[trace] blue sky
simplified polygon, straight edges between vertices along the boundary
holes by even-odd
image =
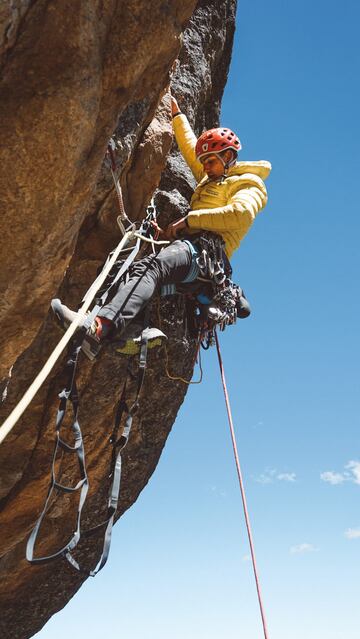
[[[359,98],[359,37],[360,5],[354,1],[252,2],[239,1],[232,66],[223,103],[222,123],[238,131],[244,145],[242,159],[270,159],[274,169],[268,181],[269,205],[259,216],[232,263],[251,302],[254,314],[220,336],[248,500],[271,639],[360,639],[358,579],[360,564],[359,333],[359,204],[358,200]],[[190,389],[153,478],[131,510],[116,525],[109,563],[96,579],[88,581],[63,611],[54,616],[36,637],[40,639],[62,639],[65,634],[92,639],[107,635],[132,639],[239,639],[260,639],[262,631],[238,486],[215,351],[204,356],[205,381]]]

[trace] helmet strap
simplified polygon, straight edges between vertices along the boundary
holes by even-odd
[[[236,163],[237,155],[236,151],[235,154],[233,151],[233,156],[231,160],[227,162],[224,161],[221,155],[221,152],[216,154],[222,163],[224,167],[225,172],[226,171]],[[225,153],[225,151],[222,152]],[[228,150],[230,149],[225,149]]]
[[[216,157],[220,160],[223,165],[224,169],[228,168],[227,167],[227,162],[226,164],[223,158],[222,159],[221,153],[215,153]]]

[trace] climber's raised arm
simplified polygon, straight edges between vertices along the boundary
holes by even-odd
[[[197,139],[191,128],[187,118],[181,111],[175,98],[171,95],[171,106],[173,122],[173,128],[176,140],[180,151],[193,174],[197,182],[200,182],[205,175],[204,169],[202,165],[199,161],[196,156],[195,150]]]

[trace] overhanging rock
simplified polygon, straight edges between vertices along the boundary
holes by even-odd
[[[50,298],[59,296],[70,306],[76,306],[107,254],[120,240],[116,227],[117,205],[109,175],[102,163],[108,140],[113,133],[118,141],[118,158],[128,215],[139,220],[156,187],[162,224],[181,215],[191,195],[192,179],[172,141],[168,88],[173,62],[172,90],[196,131],[216,125],[231,53],[236,0],[152,0],[151,4],[142,0],[102,2],[81,0],[8,2],[0,10],[1,87],[0,92],[1,176],[0,180],[1,306],[0,322],[2,395],[1,422],[10,413],[61,336],[48,314]],[[0,635],[5,639],[24,639],[35,634],[54,613],[63,608],[85,579],[62,562],[33,568],[24,560],[26,539],[41,509],[47,491],[61,365],[57,367],[0,449],[0,572]],[[162,351],[151,353],[141,405],[124,458],[120,515],[132,504],[151,477],[187,389],[185,384],[168,380]],[[91,487],[83,528],[102,520],[106,504],[109,455],[108,434],[127,361],[106,349],[95,363],[82,360],[79,382],[82,397],[81,422],[84,436]],[[190,378],[195,345],[184,336],[181,305],[162,304],[160,321],[169,338],[169,364],[174,375]],[[40,551],[53,549],[59,537],[73,530],[73,503],[65,497],[50,509],[48,536]],[[85,541],[80,550],[90,568],[96,563],[100,543],[94,539]],[[72,476],[72,465],[62,471],[65,478]]]

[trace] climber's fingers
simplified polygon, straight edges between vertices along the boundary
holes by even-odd
[[[153,228],[155,232],[155,239],[163,239],[165,238],[164,231],[158,224],[156,221],[151,221],[150,223]]]
[[[150,222],[152,227],[153,227],[155,231],[159,233],[163,233],[163,229],[160,227],[156,221],[153,220]]]
[[[175,114],[180,112],[180,108],[177,101],[175,97],[171,94],[171,109],[172,115],[176,115]]]
[[[168,225],[164,232],[166,239],[172,240],[176,239],[177,236],[179,231],[186,228],[186,223],[185,218],[182,218]]]

